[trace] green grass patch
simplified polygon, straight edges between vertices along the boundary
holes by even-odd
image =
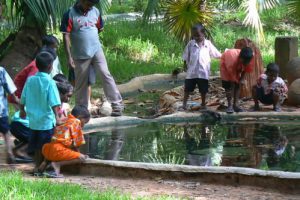
[[[38,180],[25,180],[20,172],[0,172],[0,199],[11,199],[15,200],[32,199],[38,199],[40,200],[45,199],[49,199],[53,200],[58,199],[58,200],[65,199],[76,199],[80,200],[85,199],[102,199],[106,200],[111,199],[119,199],[121,200],[130,199],[130,197],[126,195],[122,195],[115,192],[111,191],[100,193],[84,189],[78,185],[66,183],[60,184],[54,183],[44,179]]]

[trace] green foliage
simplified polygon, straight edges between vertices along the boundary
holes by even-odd
[[[149,62],[152,59],[156,56],[158,55],[158,50],[156,46],[152,44],[149,40],[145,41],[142,41],[141,38],[137,38],[133,39],[132,37],[128,38],[121,38],[117,43],[117,48],[121,48],[119,49],[124,52],[121,53],[123,53],[131,59],[137,61]]]
[[[197,23],[201,23],[208,27],[212,24],[212,11],[208,8],[210,8],[207,4],[205,9],[201,10],[200,8],[202,0],[180,0],[176,1],[170,0],[166,4],[166,12],[164,20],[166,24],[168,31],[172,33],[181,41],[185,41],[186,43],[190,40],[191,36],[191,27]]]
[[[113,191],[109,191],[102,193],[98,193],[91,191],[86,190],[79,186],[80,185],[68,184],[69,183],[58,184],[48,181],[44,179],[35,181],[36,180],[24,180],[20,172],[0,172],[0,199],[11,199],[15,200],[32,199],[49,199],[53,200],[70,199],[71,196],[73,200],[92,199],[106,199],[104,200],[113,199],[117,199],[121,200],[130,199],[130,196],[121,195]]]

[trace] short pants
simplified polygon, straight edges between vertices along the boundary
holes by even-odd
[[[209,89],[208,81],[207,79],[195,78],[193,79],[185,79],[185,87],[184,91],[187,92],[193,92],[195,89],[197,84],[200,93],[203,94],[204,92],[204,94],[208,93],[208,87]]]

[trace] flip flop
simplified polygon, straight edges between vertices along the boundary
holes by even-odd
[[[234,113],[234,109],[232,107],[228,107],[226,110],[227,115],[228,114],[230,114]]]
[[[23,157],[19,156],[21,157],[16,157],[15,160],[16,163],[32,163],[33,161],[33,159]]]
[[[236,112],[243,112],[245,111],[241,108],[239,107],[235,107],[232,109]]]
[[[51,172],[44,172],[43,175],[44,177],[49,178],[64,178],[64,176],[60,174],[58,174],[54,171],[49,171]]]

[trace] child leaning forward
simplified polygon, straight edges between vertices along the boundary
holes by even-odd
[[[60,167],[64,165],[76,164],[86,161],[87,156],[80,153],[78,147],[86,143],[85,142],[82,129],[86,123],[90,120],[90,116],[89,112],[86,107],[82,106],[75,106],[72,111],[68,116],[68,119],[66,123],[55,128],[55,131],[51,142],[44,145],[42,150],[45,160],[39,168],[39,171],[44,171],[49,161],[52,165],[56,173],[47,173],[48,176],[53,177],[63,177],[60,173]]]
[[[281,112],[281,104],[283,103],[287,96],[288,89],[285,83],[282,79],[283,78],[278,77],[279,71],[279,67],[276,63],[271,63],[267,65],[267,68],[265,73],[261,75],[257,81],[257,85],[253,87],[252,93],[255,105],[254,106],[254,110],[258,111],[260,109],[259,105],[259,101],[264,104],[269,105],[273,105],[273,110],[277,112]]]
[[[208,92],[208,81],[210,73],[210,68],[211,58],[220,58],[221,54],[216,48],[209,40],[205,39],[205,27],[201,24],[197,24],[192,27],[192,35],[193,39],[188,43],[184,51],[183,56],[184,64],[184,68],[187,68],[187,75],[185,80],[183,105],[182,107],[185,111],[187,108],[187,101],[190,93],[194,91],[195,87],[198,86],[199,91],[201,95],[202,103],[201,105],[202,109],[206,109],[206,95]]]

